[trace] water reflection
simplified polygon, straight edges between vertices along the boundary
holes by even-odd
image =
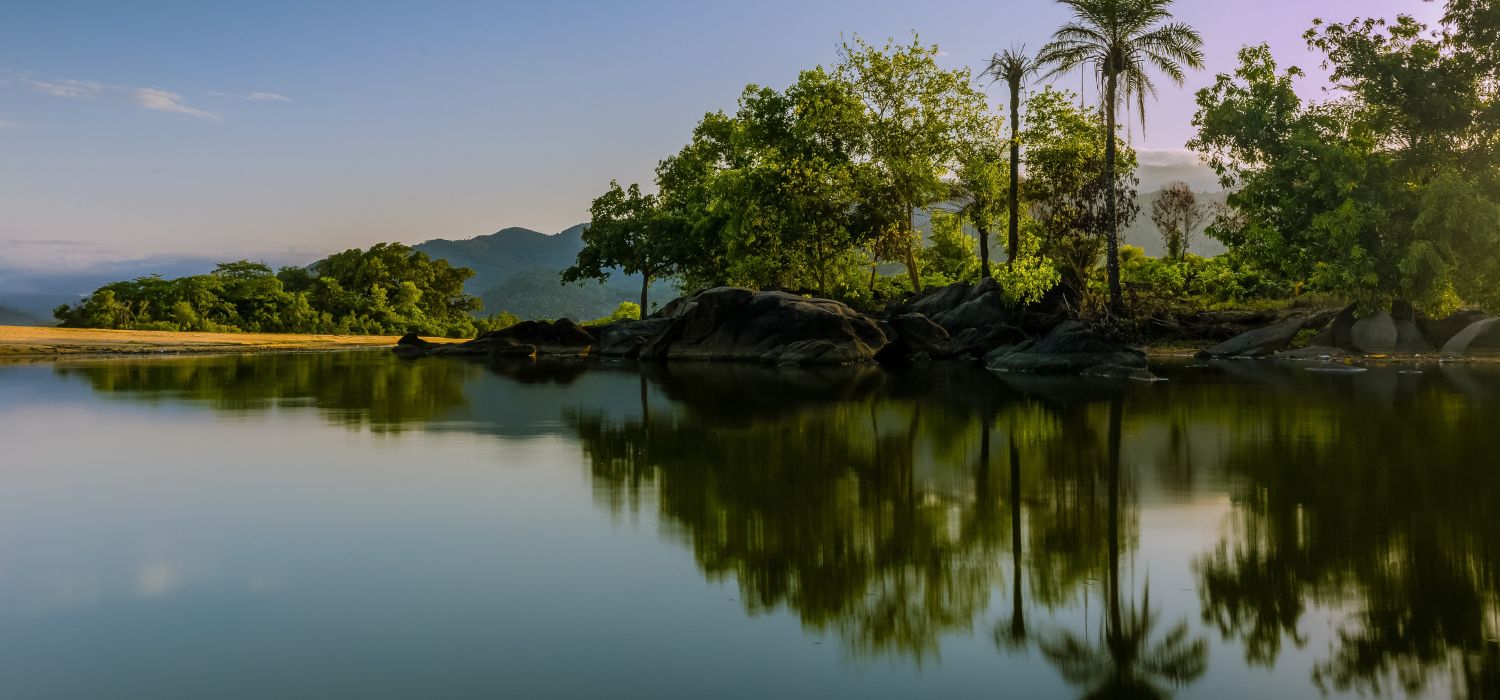
[[[1418,374],[1380,368],[1361,374],[1321,374],[1257,361],[1162,369],[1173,381],[1154,385],[1000,376],[953,366],[890,374],[874,368],[803,370],[688,364],[634,366],[516,362],[404,361],[364,354],[127,361],[57,365],[57,375],[130,402],[184,402],[242,414],[290,407],[315,412],[336,424],[382,432],[422,429],[489,435],[561,434],[580,448],[596,505],[622,520],[645,513],[692,556],[701,577],[732,583],[749,618],[789,611],[813,635],[832,634],[856,663],[876,658],[939,664],[946,646],[981,638],[993,656],[1049,668],[1084,697],[1161,697],[1249,667],[1277,667],[1294,655],[1311,669],[1296,687],[1325,691],[1500,698],[1500,525],[1492,510],[1500,495],[1500,431],[1494,430],[1500,375],[1482,368],[1435,364]],[[1191,552],[1145,535],[1143,514],[1223,501],[1227,518],[1210,522]],[[1193,589],[1151,587],[1164,562],[1190,572]]]

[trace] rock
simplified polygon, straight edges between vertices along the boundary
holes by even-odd
[[[954,349],[955,355],[972,355],[978,357],[985,356],[996,348],[1016,345],[1028,339],[1026,333],[1020,329],[1010,325],[994,325],[990,327],[965,329],[953,336]]]
[[[947,357],[954,354],[954,342],[947,331],[922,314],[908,313],[893,317],[885,324],[890,332],[886,334],[890,341],[876,353],[875,359],[882,364],[893,365],[907,364],[915,360]]]
[[[1039,340],[1019,345],[1007,353],[994,357],[987,366],[994,371],[1076,374],[1097,366],[1114,366],[1145,370],[1147,366],[1146,357],[1141,351],[1108,340],[1070,320],[1059,325]]]
[[[823,299],[811,299],[781,292],[756,292],[746,289],[723,287],[703,291],[674,308],[668,325],[642,346],[639,357],[644,360],[702,360],[747,361],[780,364],[851,364],[871,361],[889,340],[876,322],[841,303]]]
[[[968,329],[983,328],[1004,324],[1008,319],[1002,305],[1004,297],[999,289],[993,289],[983,294],[963,302],[949,310],[931,317],[933,321],[940,325],[952,335]]]
[[[949,311],[968,300],[971,287],[969,283],[959,282],[943,287],[927,290],[905,305],[905,313],[919,313],[932,318]]]
[[[1441,349],[1444,356],[1460,357],[1489,352],[1500,352],[1500,318],[1490,318],[1475,322],[1452,337]]]
[[[511,338],[479,338],[461,343],[432,343],[422,339],[413,332],[400,338],[393,350],[395,354],[407,357],[432,356],[505,357],[520,357],[536,355],[536,346],[521,343]]]
[[[1428,319],[1419,317],[1416,322],[1427,342],[1436,347],[1442,347],[1461,331],[1477,322],[1490,318],[1490,314],[1477,310],[1461,310],[1441,320]]]
[[[482,334],[472,342],[477,344],[486,343],[502,347],[508,339],[515,344],[534,346],[538,355],[586,355],[596,340],[589,332],[566,318],[554,322],[538,321],[524,321],[503,329]]]
[[[1433,348],[1426,339],[1414,320],[1402,318],[1394,321],[1397,332],[1397,339],[1395,345],[1395,351],[1399,353],[1417,354],[1431,352]]]
[[[614,357],[635,358],[649,341],[665,330],[671,325],[672,319],[655,317],[642,320],[623,320],[590,329],[597,340],[591,351],[592,355],[604,357]]]
[[[1349,347],[1364,353],[1387,353],[1396,352],[1399,333],[1394,320],[1389,313],[1382,312],[1357,320],[1350,329]]]
[[[1303,316],[1296,316],[1271,325],[1244,333],[1198,353],[1199,359],[1233,357],[1258,357],[1272,354],[1285,348],[1300,331],[1307,325],[1308,319]]]
[[[1351,348],[1351,332],[1356,319],[1356,309],[1355,305],[1350,305],[1339,312],[1332,321],[1311,339],[1310,345],[1346,348]]]

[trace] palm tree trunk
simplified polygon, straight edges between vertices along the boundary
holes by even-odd
[[[1117,227],[1116,166],[1117,153],[1115,140],[1117,95],[1117,71],[1111,66],[1107,78],[1105,108],[1106,125],[1105,144],[1105,174],[1107,229],[1106,243],[1107,251],[1106,267],[1110,298],[1109,303],[1111,313],[1118,315],[1123,311],[1120,279],[1118,231]]]
[[[651,274],[647,273],[642,273],[642,284],[640,294],[640,319],[644,320],[648,313],[648,298],[649,286],[651,282]]]
[[[1019,81],[1013,81],[1010,86],[1010,120],[1011,128],[1010,151],[1009,214],[1009,225],[1007,247],[1008,260],[1007,265],[1011,267],[1019,254],[1019,166],[1020,149],[1019,134],[1019,112],[1020,108],[1019,89]]]
[[[981,262],[981,274],[982,278],[988,278],[992,277],[989,258],[989,235],[987,229],[982,226],[977,225]]]

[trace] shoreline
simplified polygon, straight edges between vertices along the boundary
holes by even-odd
[[[0,326],[0,360],[40,360],[85,357],[122,357],[225,354],[315,352],[388,349],[396,344],[398,336],[256,333],[226,333],[82,329],[22,326]],[[457,342],[452,339],[432,338],[434,343]]]

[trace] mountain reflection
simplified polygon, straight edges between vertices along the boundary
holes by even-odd
[[[748,615],[788,611],[807,629],[836,636],[850,656],[939,661],[946,637],[993,639],[997,661],[1011,655],[1048,665],[1086,697],[1162,697],[1227,665],[1275,667],[1289,655],[1309,659],[1306,685],[1329,692],[1500,698],[1500,474],[1499,373],[1480,367],[1433,365],[1417,373],[1378,368],[1362,374],[1319,374],[1294,366],[1241,362],[1162,369],[1172,381],[1151,385],[1001,376],[961,367],[933,366],[894,374],[867,367],[813,370],[696,364],[485,363],[334,354],[118,361],[56,365],[58,374],[82,378],[96,391],[135,401],[195,403],[234,413],[309,407],[336,424],[379,431],[464,430],[505,439],[560,433],[580,445],[598,505],[617,515],[650,514],[710,580],[733,580]],[[1194,551],[1174,551],[1144,534],[1143,512],[1206,503],[1223,507]],[[1146,561],[1175,560],[1191,571],[1191,590],[1152,585]],[[1225,641],[1230,654],[1208,654],[1209,636]]]

